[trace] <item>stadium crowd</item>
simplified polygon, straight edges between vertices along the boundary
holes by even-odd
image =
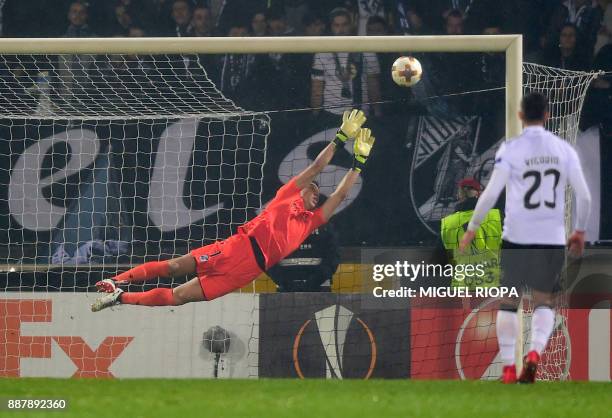
[[[525,61],[571,70],[601,70],[609,72],[592,83],[582,114],[581,129],[600,125],[603,144],[612,142],[612,0],[228,0],[6,0],[0,2],[1,21],[0,34],[5,37],[132,37],[165,36],[170,37],[371,35],[447,35],[523,33]],[[185,67],[168,75],[155,68],[163,78],[174,77],[169,83],[173,94],[181,95],[180,89],[188,89],[179,72],[187,73],[191,81],[202,79],[201,67],[205,68],[208,76],[225,95],[244,108],[255,110],[307,109],[298,116],[321,125],[333,126],[342,110],[370,102],[375,104],[363,108],[372,118],[400,116],[393,123],[402,124],[407,110],[436,115],[460,114],[488,116],[496,128],[503,125],[504,54],[416,54],[425,68],[423,81],[411,89],[401,89],[393,83],[389,69],[395,57],[411,51],[393,53],[360,54],[231,54],[182,58]],[[122,68],[133,63],[111,59],[109,65],[94,73],[121,90],[126,87],[122,74],[133,81],[135,72],[145,83],[150,82],[145,66],[137,61],[138,68]],[[88,89],[70,82],[88,71],[84,59],[63,63],[68,75],[61,87]],[[90,75],[84,77],[94,87],[82,97],[99,97],[98,81]],[[10,85],[21,69],[19,65],[0,74]],[[489,94],[467,95],[445,99],[457,93],[491,90]],[[117,96],[133,97],[133,91],[118,91]],[[608,151],[602,150],[602,161],[609,161]],[[286,115],[281,111],[276,116],[280,122]],[[288,129],[300,125],[287,121]],[[602,196],[602,201],[612,201],[612,196]],[[159,102],[149,96],[151,107]],[[602,184],[603,195],[609,189]],[[280,90],[285,94],[268,94]]]
[[[512,0],[500,2],[495,0],[156,0],[29,0],[6,0],[1,3],[2,23],[0,33],[5,37],[178,36],[263,36],[370,35],[489,34],[520,33],[524,35],[525,60],[571,70],[612,70],[612,0]],[[221,57],[209,58],[207,68],[209,75],[226,95],[243,105],[262,109],[325,106],[318,83],[310,78],[322,80],[321,59],[313,61],[313,56],[258,56],[229,54]],[[437,90],[449,93],[499,85],[503,76],[503,57],[487,54],[476,56],[439,54],[431,65],[435,70],[431,78]],[[365,84],[361,101],[392,100],[398,94],[389,77],[383,74],[378,81],[371,76],[389,66],[393,54],[380,54],[373,60],[366,56],[364,64],[369,83],[377,82],[375,86]],[[587,125],[604,123],[606,133],[612,131],[608,109],[610,104],[610,78],[603,77],[594,82],[585,118]],[[292,92],[280,102],[261,101],[261,87],[279,80]],[[349,13],[345,28],[336,24],[339,9]],[[378,115],[383,111],[378,106],[371,110]],[[314,92],[302,87],[311,84]]]

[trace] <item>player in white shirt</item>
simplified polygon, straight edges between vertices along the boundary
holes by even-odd
[[[502,273],[501,286],[514,287],[520,292],[526,287],[531,288],[535,308],[532,316],[530,349],[525,359],[523,369],[518,381],[524,383],[534,383],[540,357],[554,328],[555,314],[552,308],[554,295],[560,288],[558,280],[564,262],[565,234],[565,190],[567,182],[573,187],[576,198],[576,223],[574,231],[567,241],[570,253],[576,256],[582,255],[584,247],[584,235],[590,208],[590,196],[576,151],[571,145],[545,129],[544,125],[549,116],[547,98],[540,93],[531,93],[523,98],[519,115],[525,127],[521,135],[503,144],[496,154],[494,171],[485,191],[480,197],[460,245],[460,250],[465,250],[470,244],[484,216],[493,207],[504,187],[506,188],[506,203],[501,261]],[[517,310],[521,298],[506,298],[501,302],[496,321],[497,336],[504,368],[502,380],[505,384],[517,382],[514,354],[519,328]]]

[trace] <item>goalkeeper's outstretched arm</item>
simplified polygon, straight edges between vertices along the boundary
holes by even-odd
[[[337,208],[348,195],[349,192],[357,180],[361,172],[365,167],[366,161],[369,156],[375,140],[371,133],[370,129],[360,129],[355,140],[354,149],[354,161],[352,169],[347,172],[333,193],[329,197],[322,206],[323,216],[326,221],[330,219]]]
[[[352,139],[356,137],[366,120],[364,113],[360,110],[344,111],[342,124],[335,136],[334,140],[327,145],[319,154],[313,162],[302,172],[296,176],[296,186],[301,189],[309,185],[315,178],[330,162],[337,148],[345,146],[347,139]]]

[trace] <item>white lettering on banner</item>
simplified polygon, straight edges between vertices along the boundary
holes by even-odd
[[[190,225],[214,213],[223,207],[223,203],[199,210],[193,210],[185,206],[183,191],[183,185],[187,175],[199,121],[196,117],[182,120],[168,126],[161,136],[156,156],[149,190],[148,203],[149,216],[152,222],[163,232],[170,232]]]
[[[9,188],[9,210],[16,221],[23,227],[35,231],[43,231],[55,228],[66,214],[66,207],[53,205],[43,194],[43,189],[64,180],[68,177],[77,173],[94,162],[100,150],[100,143],[94,131],[86,129],[71,129],[53,136],[39,140],[28,147],[19,157],[12,170]],[[65,167],[56,171],[44,178],[40,176],[43,160],[51,151],[52,147],[64,141],[68,146],[70,154]]]
[[[287,183],[291,178],[297,175],[305,169],[313,162],[308,155],[308,151],[309,147],[315,144],[320,143],[328,144],[336,133],[336,129],[327,129],[316,134],[306,139],[288,153],[279,166],[278,173],[279,178],[283,183]],[[321,194],[327,196],[331,194],[344,176],[348,172],[349,168],[329,164],[328,166],[324,168],[317,180],[319,184]],[[360,192],[362,187],[362,183],[361,178],[359,178],[345,200],[340,204],[335,213],[338,213],[350,205]],[[348,145],[345,149],[349,150]]]

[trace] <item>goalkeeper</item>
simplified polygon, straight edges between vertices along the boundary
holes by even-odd
[[[370,129],[362,128],[366,118],[362,111],[353,110],[344,113],[342,124],[333,141],[323,149],[312,164],[278,190],[275,197],[260,215],[238,228],[238,232],[227,239],[194,250],[189,254],[171,260],[148,262],[116,276],[96,283],[98,290],[107,293],[94,302],[90,309],[95,312],[117,304],[126,304],[152,306],[182,305],[191,302],[212,300],[247,285],[262,273],[296,250],[312,231],[328,221],[336,209],[346,197],[364,168],[374,142]],[[345,146],[348,139],[354,139],[354,164],[323,205],[317,207],[319,199],[319,187],[312,181],[328,165],[337,149]],[[198,276],[173,289],[158,288],[143,292],[125,292],[116,285],[148,280],[159,277],[174,277],[194,274]]]

